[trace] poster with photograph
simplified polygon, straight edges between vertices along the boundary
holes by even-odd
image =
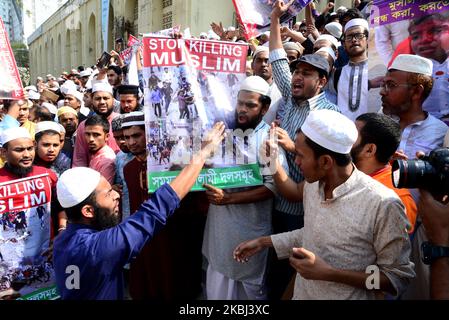
[[[399,0],[395,1],[383,0],[374,0],[373,2],[371,20],[371,25],[382,25],[406,20],[419,18],[423,16],[445,11],[449,9],[449,1],[439,1],[417,0]]]
[[[0,300],[6,296],[27,300],[49,300],[59,298],[56,289],[53,265],[47,258],[44,253],[48,252],[50,240],[50,219],[51,181],[47,174],[0,183],[0,217],[1,221],[0,230]]]
[[[179,39],[156,37],[145,37],[143,41],[144,51],[145,111],[148,155],[148,177],[149,191],[153,192],[162,185],[173,180],[190,161],[192,155],[200,150],[203,134],[217,122],[222,121],[226,124],[227,136],[222,152],[218,152],[202,172],[192,190],[204,190],[202,184],[208,183],[218,187],[235,187],[260,185],[262,181],[255,155],[256,151],[245,143],[245,135],[248,131],[235,130],[236,120],[235,106],[240,82],[246,77],[245,69],[248,46],[244,44],[196,39]]]
[[[270,29],[270,18],[273,5],[276,1],[274,0],[232,0],[238,17],[245,30],[245,33],[247,40],[251,39]],[[286,23],[294,17],[313,0],[295,0],[284,15],[280,19],[281,24]]]

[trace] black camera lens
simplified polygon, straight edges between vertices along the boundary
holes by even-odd
[[[416,188],[429,189],[431,186],[431,182],[435,179],[436,172],[432,165],[428,162],[424,160],[394,160],[392,167],[392,177],[393,185],[397,188]]]

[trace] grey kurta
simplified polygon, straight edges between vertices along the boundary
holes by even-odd
[[[205,229],[202,252],[207,259],[213,270],[217,271],[229,278],[239,281],[244,281],[254,284],[260,285],[264,282],[268,251],[266,250],[246,264],[237,263],[233,258],[233,251],[237,245],[244,241],[271,234],[271,215],[273,203],[273,197],[262,201],[245,204],[215,205],[210,205]],[[261,144],[266,140],[269,127],[263,120],[257,127],[252,137],[253,138],[258,151]],[[263,175],[264,186],[275,192],[272,175]],[[239,192],[249,190],[254,187],[249,188],[228,189],[227,192]]]

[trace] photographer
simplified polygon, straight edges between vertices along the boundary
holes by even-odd
[[[434,246],[445,247],[445,256],[433,257],[430,267],[430,295],[431,299],[449,299],[449,215],[449,204],[444,204],[436,200],[428,191],[420,190],[420,200],[418,207],[429,241]]]

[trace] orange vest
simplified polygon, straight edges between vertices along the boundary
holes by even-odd
[[[409,234],[413,233],[416,221],[417,213],[417,206],[408,189],[398,189],[393,186],[391,166],[390,165],[370,175],[374,179],[396,192],[402,201],[405,207],[405,211],[408,219],[411,225],[411,229],[407,231]]]

